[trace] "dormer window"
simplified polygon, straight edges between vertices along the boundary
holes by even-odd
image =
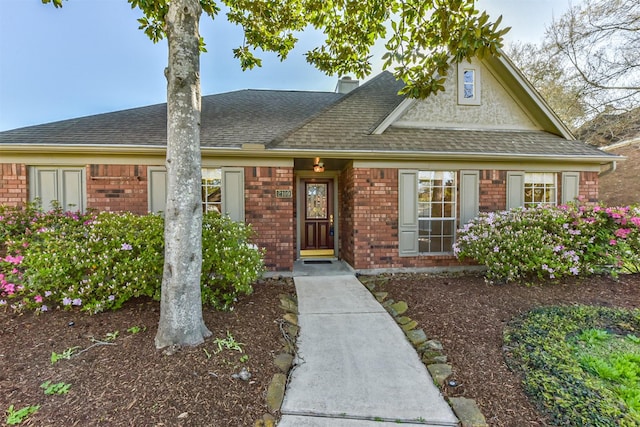
[[[481,81],[480,76],[480,67],[474,63],[464,62],[458,64],[458,104],[463,105],[481,105],[480,96],[480,85]]]

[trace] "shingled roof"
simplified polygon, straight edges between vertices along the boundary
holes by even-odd
[[[397,94],[404,84],[395,79],[391,73],[383,72],[349,94],[318,92],[260,90],[243,90],[202,97],[201,146],[214,149],[237,149],[246,144],[263,144],[267,151],[293,153],[311,150],[325,153],[330,152],[336,157],[353,158],[358,152],[407,154],[460,157],[470,155],[523,158],[530,157],[609,162],[617,157],[579,141],[573,141],[546,131],[474,130],[388,127],[381,134],[373,133],[379,124],[405,99]],[[27,144],[63,145],[160,146],[166,145],[166,103],[0,132],[0,145]]]
[[[243,90],[202,97],[201,134],[201,147],[240,147],[246,143],[266,144],[276,138],[298,127],[320,111],[342,98],[344,94],[327,92],[281,91],[273,90]],[[0,132],[0,144],[23,144],[80,145],[87,144],[110,145],[133,145],[166,146],[166,103],[149,106],[78,118]]]

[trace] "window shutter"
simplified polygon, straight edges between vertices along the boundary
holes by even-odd
[[[222,207],[223,213],[229,216],[233,221],[244,222],[245,218],[244,203],[244,168],[222,168]]]
[[[463,225],[479,215],[479,171],[475,170],[464,170],[460,172],[461,177],[460,190],[461,193],[460,198],[461,202],[460,209],[460,224]]]
[[[61,202],[62,208],[66,211],[79,211],[84,212],[85,208],[84,199],[84,169],[61,169],[59,177],[60,181],[59,185],[62,190],[62,198]]]
[[[418,171],[414,170],[399,170],[399,203],[398,222],[399,256],[417,256],[419,253],[418,240]]]
[[[42,209],[47,210],[52,209],[52,204],[55,200],[63,210],[70,211],[84,211],[86,202],[85,193],[85,172],[84,168],[46,168],[36,167],[30,169],[30,201],[34,201],[36,198],[40,198]]]
[[[163,168],[155,168],[149,167],[148,172],[148,208],[149,212],[156,213],[165,211],[166,207],[166,189],[167,185],[166,180],[167,171]]]
[[[516,171],[507,172],[507,189],[506,187],[507,195],[506,208],[507,210],[520,207],[524,207],[524,182],[525,172]]]
[[[565,204],[577,200],[579,196],[579,188],[580,172],[563,172],[562,175],[562,203]]]
[[[42,208],[46,211],[51,209],[53,201],[59,201],[58,177],[58,173],[56,169],[32,168],[30,171],[30,201],[34,202],[36,198],[39,198]]]

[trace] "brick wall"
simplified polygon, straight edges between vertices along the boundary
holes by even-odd
[[[488,212],[504,210],[506,207],[506,182],[507,172],[505,171],[487,170],[480,170],[479,195],[479,212]]]
[[[87,165],[86,171],[87,208],[102,211],[128,211],[138,214],[144,214],[148,212],[148,196],[147,167],[140,165]]]
[[[354,228],[355,190],[353,181],[354,179],[354,168],[348,167],[338,176],[338,197],[339,233],[338,251],[340,258],[353,266],[354,264],[354,243],[355,235]]]
[[[245,218],[247,223],[251,224],[256,234],[256,245],[266,249],[265,263],[268,270],[283,271],[292,271],[295,257],[296,239],[295,226],[295,198],[276,198],[275,191],[284,189],[294,191],[294,179],[293,168],[281,167],[246,167],[245,172]]]
[[[0,205],[17,206],[24,204],[28,201],[28,190],[27,167],[23,164],[14,164],[2,163],[0,166]]]
[[[598,183],[599,177],[598,172],[580,172],[579,197],[582,203],[590,204],[594,204],[598,202]]]

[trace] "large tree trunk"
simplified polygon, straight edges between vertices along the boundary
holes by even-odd
[[[187,346],[199,345],[211,333],[203,322],[200,283],[202,259],[202,245],[201,230],[202,224],[201,185],[200,126],[201,104],[199,69],[199,22],[201,8],[198,0],[171,0],[166,21],[169,57],[168,67],[165,72],[168,82],[167,105],[167,199],[165,215],[165,259],[161,293],[161,313],[155,344],[158,349],[172,345]]]

